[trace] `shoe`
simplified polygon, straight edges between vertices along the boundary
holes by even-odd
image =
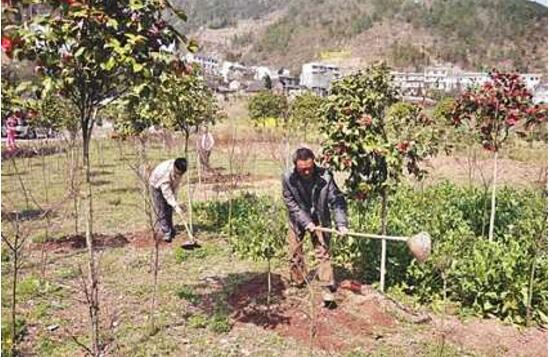
[[[324,287],[323,290],[322,296],[324,307],[331,309],[332,309],[336,308],[337,304],[336,305],[335,297],[333,293],[335,292],[335,287],[333,286],[327,286],[329,287]]]
[[[166,234],[163,236],[163,240],[167,243],[171,243],[173,239],[172,235],[170,234]]]

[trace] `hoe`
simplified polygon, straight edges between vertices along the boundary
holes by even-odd
[[[191,238],[185,241],[184,241],[181,247],[186,250],[192,250],[196,248],[200,248],[201,246],[200,245],[192,233],[189,226],[186,221],[183,215],[179,215],[187,232],[187,236]]]
[[[431,238],[428,233],[424,232],[419,233],[410,237],[402,236],[391,236],[352,232],[348,232],[347,235],[355,237],[363,238],[384,239],[389,240],[406,242],[411,253],[420,263],[425,261],[430,256],[431,250]],[[322,232],[339,234],[338,230],[323,227],[319,227],[315,230]]]

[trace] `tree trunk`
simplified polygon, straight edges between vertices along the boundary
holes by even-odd
[[[270,302],[272,285],[271,284],[271,260],[269,259],[267,259],[267,289],[268,287],[267,296],[267,305],[269,311],[270,309]]]
[[[387,193],[386,189],[383,189],[381,200],[381,234],[386,236],[387,232]],[[380,290],[384,293],[385,285],[386,261],[386,240],[382,239],[381,263],[380,266]]]
[[[12,339],[13,339],[11,348],[11,352],[12,356],[16,356],[17,339],[16,326],[16,305],[17,301],[16,297],[17,291],[17,286],[19,258],[18,244],[19,244],[17,237],[17,232],[16,237],[14,244],[13,257],[13,271],[12,294],[11,309]]]
[[[78,196],[76,184],[77,177],[76,177],[78,161],[77,163],[77,157],[75,151],[75,140],[72,140],[71,144],[70,153],[70,178],[71,192],[73,196],[74,220],[74,228],[75,236],[78,235],[79,230],[78,223],[79,216],[78,213]]]
[[[49,212],[45,214],[46,221],[46,225],[44,229],[44,243],[41,248],[41,258],[42,262],[41,273],[42,280],[46,278],[47,258],[47,253],[46,244],[44,244],[48,241],[49,235],[49,228],[51,225],[51,221]],[[49,211],[49,191],[48,189],[49,183],[46,177],[47,177],[46,168],[45,155],[42,155],[42,175],[45,197],[45,202],[46,206],[45,209]]]
[[[100,356],[99,331],[99,313],[98,282],[94,242],[93,241],[93,214],[92,193],[91,172],[90,151],[89,153],[92,126],[85,130],[83,128],[83,160],[85,171],[86,193],[86,242],[89,259],[88,284],[88,303],[90,322],[90,331],[91,335],[92,353],[96,356]]]
[[[531,314],[531,305],[533,293],[533,288],[535,273],[537,255],[536,257],[535,253],[532,262],[530,277],[528,292],[527,300],[526,313],[526,324],[527,328],[530,324],[532,312]]]
[[[494,163],[493,178],[492,186],[491,209],[490,221],[489,232],[489,241],[493,241],[495,217],[496,211],[496,197],[497,175],[497,150],[494,154],[494,160],[493,158]]]
[[[187,185],[188,207],[188,219],[189,231],[194,237],[193,226],[192,202],[191,193],[190,174],[191,170],[187,170]],[[189,154],[188,150],[189,146],[189,140],[190,134],[188,129],[184,129],[185,141],[184,151],[185,153],[185,157],[187,160],[189,166],[190,163]],[[188,238],[192,239],[192,237]]]

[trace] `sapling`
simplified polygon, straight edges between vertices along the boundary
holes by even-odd
[[[456,103],[452,116],[453,124],[459,127],[467,126],[473,128],[477,131],[478,140],[484,149],[492,153],[493,157],[493,168],[490,219],[489,232],[489,240],[494,240],[494,227],[496,212],[496,193],[498,170],[498,155],[510,135],[519,128],[526,130],[547,122],[547,105],[539,105],[532,102],[532,95],[517,73],[502,73],[495,70],[490,73],[490,80],[480,86],[470,88],[461,95]]]
[[[442,129],[426,116],[418,106],[400,102],[398,94],[392,84],[389,68],[383,64],[371,66],[342,79],[334,84],[330,95],[326,100],[321,109],[323,124],[321,128],[325,138],[322,144],[324,164],[330,168],[349,174],[346,183],[348,196],[361,203],[373,195],[381,198],[381,234],[387,234],[387,219],[389,207],[389,197],[397,188],[405,176],[405,171],[419,179],[423,178],[426,173],[420,166],[421,161],[437,152]],[[385,283],[386,242],[384,238],[381,246],[380,289],[384,291]]]
[[[43,2],[45,6],[55,10],[37,15],[29,19],[14,21],[6,35],[18,39],[19,46],[13,50],[14,57],[36,61],[38,65],[36,71],[40,75],[41,95],[46,95],[54,90],[72,102],[77,109],[82,137],[82,155],[85,175],[86,221],[86,244],[88,251],[88,272],[91,352],[95,357],[102,353],[99,326],[99,277],[93,237],[94,214],[93,209],[90,152],[90,143],[98,112],[111,102],[126,94],[130,88],[147,82],[151,78],[181,62],[173,51],[168,50],[173,43],[185,44],[191,50],[197,46],[179,33],[162,19],[163,13],[172,12],[182,19],[186,18],[182,12],[174,9],[170,2],[147,2],[137,6],[131,0],[104,2],[95,1],[87,2],[61,2],[52,0]],[[18,12],[18,8],[13,6],[12,11]],[[141,88],[146,91],[146,84]]]

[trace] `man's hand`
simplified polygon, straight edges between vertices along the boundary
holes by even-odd
[[[349,231],[347,227],[343,226],[339,227],[338,226],[338,230],[337,228],[339,235],[340,235],[344,236],[348,234]]]
[[[184,212],[183,208],[179,205],[178,204],[175,208],[176,213],[181,216],[183,217]]]
[[[310,223],[304,228],[310,232],[314,232],[316,228],[315,224],[311,222],[312,223]]]

